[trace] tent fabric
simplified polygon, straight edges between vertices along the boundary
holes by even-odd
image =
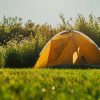
[[[88,37],[82,33],[77,31],[72,31],[70,32],[65,31],[61,32],[56,35],[50,40],[49,41],[46,45],[41,52],[39,57],[34,67],[35,68],[41,68],[50,66],[54,66],[68,64],[100,64],[100,50],[98,46]]]
[[[100,52],[100,47],[99,49],[99,54]]]

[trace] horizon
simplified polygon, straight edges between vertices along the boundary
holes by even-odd
[[[99,3],[100,5],[100,0],[92,0],[92,3],[91,0],[74,0],[76,1],[70,0],[58,0],[60,1],[56,0],[55,1],[51,0],[40,0],[42,1],[38,0],[12,0],[8,1],[4,0],[0,0],[1,1],[0,6],[0,13],[1,11],[0,18],[2,18],[4,16],[9,17],[13,17],[17,16],[18,18],[22,18],[25,23],[28,20],[33,20],[31,21],[38,24],[42,24],[46,23],[51,25],[55,25],[54,26],[60,23],[60,19],[59,15],[62,14],[63,14],[66,19],[67,17],[67,19],[71,17],[73,19],[75,19],[76,18],[78,14],[82,14],[83,16],[87,18],[89,14],[93,13],[91,14],[95,15],[93,16],[100,17],[100,8]]]

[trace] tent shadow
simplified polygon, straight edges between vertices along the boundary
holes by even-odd
[[[44,68],[53,69],[100,69],[100,65],[95,65],[91,64],[93,65],[87,64],[83,64],[85,65],[79,64],[81,65],[73,64],[68,64],[64,65],[54,66],[49,66]]]

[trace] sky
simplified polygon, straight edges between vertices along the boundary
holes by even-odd
[[[66,19],[71,17],[71,18],[75,19],[79,13],[85,16],[86,17],[90,14],[92,13],[94,16],[99,17],[100,17],[100,0],[0,0],[0,19],[5,15],[7,17],[15,17],[15,16],[23,18],[23,21],[26,21],[30,19],[33,20],[31,21],[39,24],[47,23],[52,25],[56,25],[59,24],[60,20],[60,19],[59,15],[63,13],[63,14]]]

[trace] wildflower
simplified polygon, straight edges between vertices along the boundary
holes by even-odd
[[[55,86],[52,86],[52,90],[55,90]]]
[[[75,90],[71,89],[71,93],[75,92],[73,91]]]
[[[44,88],[42,88],[42,92],[45,92],[47,90]]]

